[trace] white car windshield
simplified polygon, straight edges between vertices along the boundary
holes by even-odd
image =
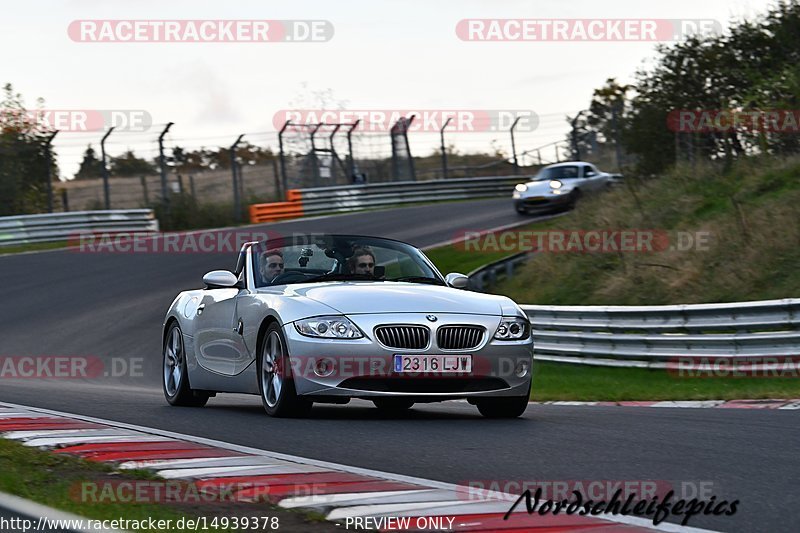
[[[318,235],[295,235],[285,238],[259,242],[253,248],[253,271],[257,287],[329,281],[403,281],[444,285],[441,275],[431,267],[422,253],[411,245],[388,239],[343,235]]]
[[[551,167],[542,169],[536,176],[537,181],[543,180],[564,179],[579,178],[579,167],[575,165],[568,165],[570,166]]]

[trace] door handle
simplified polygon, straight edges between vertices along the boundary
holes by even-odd
[[[204,304],[200,304],[197,309],[197,315],[201,315],[202,314],[204,309],[205,309],[205,304],[203,303]]]
[[[236,327],[233,328],[233,331],[238,334],[241,335],[243,334],[243,323],[241,319],[239,319],[239,320]]]

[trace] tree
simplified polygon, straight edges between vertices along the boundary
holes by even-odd
[[[102,177],[102,162],[96,157],[96,153],[90,144],[89,144],[84,154],[78,171],[73,178],[78,179],[90,179]]]
[[[3,87],[4,97],[0,105],[0,199],[0,216],[42,212],[46,209],[47,193],[48,165],[53,176],[58,176],[58,170],[52,154],[49,158],[45,143],[49,133],[37,113],[31,113],[26,109],[21,95],[14,92],[13,87],[10,83]],[[40,108],[44,103],[40,98],[37,102]]]
[[[113,175],[123,177],[137,176],[156,173],[155,166],[147,161],[136,156],[132,150],[127,150],[122,156],[110,158],[110,170]]]

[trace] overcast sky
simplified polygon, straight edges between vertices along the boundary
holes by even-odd
[[[113,133],[107,147],[114,156],[129,147],[147,158],[156,155],[159,126],[169,121],[176,123],[166,138],[167,146],[230,145],[240,132],[256,144],[274,145],[273,114],[297,104],[314,105],[311,93],[327,89],[349,109],[533,109],[540,117],[540,126],[533,132],[519,134],[518,150],[525,150],[563,138],[568,129],[563,116],[587,107],[593,90],[610,77],[630,82],[636,69],[654,56],[654,42],[465,42],[456,37],[456,23],[465,18],[589,19],[600,18],[716,19],[726,27],[731,19],[752,18],[774,2],[763,0],[673,0],[666,2],[631,0],[587,1],[583,0],[487,1],[470,0],[334,1],[253,1],[141,0],[128,2],[103,0],[45,1],[29,0],[5,7],[0,26],[0,45],[3,51],[2,83],[10,82],[32,108],[41,96],[47,109],[143,109],[151,115],[155,126],[143,134]],[[66,32],[71,21],[83,19],[320,19],[332,22],[335,33],[331,41],[319,43],[90,43],[72,41]],[[101,133],[62,133],[55,140],[62,177],[72,177],[88,142],[98,147]],[[502,149],[509,145],[507,135],[472,134],[453,135],[449,140],[463,151],[489,150],[492,138]],[[438,141],[437,135],[419,134],[411,143],[418,156],[429,152]]]

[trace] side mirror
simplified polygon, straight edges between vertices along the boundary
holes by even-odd
[[[216,270],[207,273],[203,277],[203,283],[209,288],[229,288],[237,286],[238,281],[237,277],[229,271],[225,270]]]
[[[469,282],[469,279],[466,275],[458,273],[448,273],[445,278],[446,283],[451,287],[461,289],[466,288]]]

